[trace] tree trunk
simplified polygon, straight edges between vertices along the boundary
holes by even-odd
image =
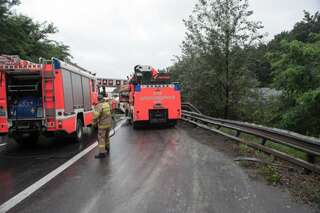
[[[226,51],[225,58],[226,72],[225,97],[224,117],[226,120],[229,116],[229,102],[230,96],[229,98],[230,90],[229,73],[229,60],[230,52],[229,48],[230,48],[230,36],[228,31],[226,31]]]
[[[225,96],[225,101],[224,114],[224,118],[227,119],[229,115],[229,92],[230,94],[229,87],[229,60],[227,56],[226,61],[226,79]]]

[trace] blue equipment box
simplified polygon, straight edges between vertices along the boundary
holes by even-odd
[[[15,100],[15,103],[10,106],[10,117],[14,119],[25,119],[30,118],[32,119],[41,118],[43,114],[42,105],[42,100],[40,97],[28,96],[26,97],[19,97],[19,99]]]

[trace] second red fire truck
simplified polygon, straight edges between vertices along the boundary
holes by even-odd
[[[169,73],[165,72],[159,72],[153,67],[145,65],[137,65],[134,69],[134,73],[129,82],[128,94],[129,96],[129,106],[128,112],[130,121],[134,127],[147,123],[152,124],[168,124],[173,127],[181,117],[181,96],[180,92],[181,88],[179,83],[172,83]]]
[[[0,58],[0,135],[8,135],[14,137],[18,143],[22,143],[28,139],[34,140],[41,134],[52,136],[56,133],[66,133],[72,135],[77,140],[81,140],[83,133],[83,127],[92,125],[93,121],[93,105],[97,103],[96,79],[94,74],[76,65],[66,63],[58,59],[43,60],[38,64],[23,60],[16,56],[10,56],[2,55]]]

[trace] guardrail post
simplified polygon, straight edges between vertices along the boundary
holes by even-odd
[[[236,135],[236,137],[239,137],[241,133],[239,130],[237,130]]]
[[[216,129],[220,130],[219,129],[222,127],[218,125],[217,125]]]
[[[262,140],[261,144],[264,146],[266,144],[267,140],[266,138],[262,138]]]

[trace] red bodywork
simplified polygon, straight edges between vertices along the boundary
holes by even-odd
[[[18,128],[13,124],[22,121],[32,126],[32,122],[38,122],[38,129],[32,129],[34,131],[38,131],[44,134],[51,132],[64,132],[70,134],[76,132],[77,119],[81,119],[84,126],[90,126],[93,122],[93,105],[97,104],[97,92],[95,84],[96,80],[93,74],[75,65],[68,64],[57,59],[53,59],[40,64],[36,64],[16,58],[15,59],[10,56],[0,56],[1,59],[0,64],[0,134],[19,134],[20,131],[27,132],[31,129],[23,128]],[[8,110],[8,87],[7,83],[11,77],[17,78],[21,76],[31,74],[39,77],[39,85],[41,85],[41,96],[43,113],[40,117],[30,119],[26,118],[20,119],[10,117]],[[73,86],[70,85],[77,84]]]
[[[132,122],[138,122],[161,123],[174,123],[181,118],[181,98],[180,85],[177,83],[173,83],[159,84],[153,83],[145,84],[141,83],[141,84],[131,80],[129,84],[129,109]],[[156,76],[154,69],[151,69],[151,75],[152,77]]]
[[[8,131],[8,123],[6,114],[7,105],[6,94],[6,90],[5,73],[0,71],[0,134],[3,133],[7,133]]]

